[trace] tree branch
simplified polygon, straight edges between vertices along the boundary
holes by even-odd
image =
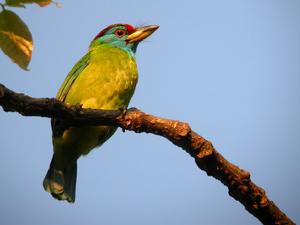
[[[0,83],[0,104],[5,112],[17,112],[25,116],[37,116],[63,119],[69,126],[98,125],[108,125],[121,127],[122,129],[129,130],[139,133],[141,132],[152,133],[166,138],[174,144],[182,148],[194,158],[198,167],[203,170],[209,175],[217,179],[229,188],[229,195],[244,205],[247,210],[264,224],[294,224],[294,222],[290,219],[277,207],[275,203],[268,198],[264,190],[251,181],[249,172],[241,169],[228,161],[213,147],[212,143],[208,141],[190,129],[189,124],[178,121],[161,118],[147,114],[137,109],[133,108],[129,109],[124,114],[122,110],[106,110],[84,109],[79,105],[73,106],[65,104],[53,98],[34,98],[11,91]]]

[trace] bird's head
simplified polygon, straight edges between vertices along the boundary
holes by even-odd
[[[137,45],[143,40],[152,34],[155,30],[159,28],[159,26],[157,25],[153,25],[135,28],[134,26],[127,24],[114,24],[107,27],[98,33],[91,43],[90,47],[94,47],[103,44],[109,44],[123,49],[127,51],[132,51],[134,54],[136,51]]]

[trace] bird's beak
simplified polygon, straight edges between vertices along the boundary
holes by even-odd
[[[143,40],[149,36],[156,30],[160,27],[157,25],[148,25],[150,26],[146,26],[138,28],[131,34],[126,38],[127,43],[131,43],[138,42]]]

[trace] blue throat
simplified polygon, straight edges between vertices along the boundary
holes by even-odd
[[[106,41],[100,40],[103,38],[101,38],[94,40],[90,45],[90,49],[101,45],[109,45],[114,47],[119,48],[128,53],[131,57],[135,57],[135,54],[137,49],[138,43],[129,43],[127,44],[125,40]]]

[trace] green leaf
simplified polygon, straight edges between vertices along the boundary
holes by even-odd
[[[32,55],[33,43],[32,36],[28,28],[25,23],[21,20],[19,16],[13,12],[8,10],[3,10],[0,14],[0,47],[4,53],[12,59],[12,61],[19,65],[22,69],[26,70],[29,63]]]
[[[46,6],[52,3],[52,0],[7,0],[5,1],[6,5],[10,6],[19,7],[25,7],[24,4],[28,4],[35,3],[42,7]]]

